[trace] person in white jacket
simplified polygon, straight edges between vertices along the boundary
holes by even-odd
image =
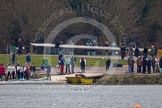
[[[15,78],[16,69],[13,63],[11,66],[12,78],[12,79],[16,79]]]
[[[8,64],[7,69],[7,81],[10,77],[10,81],[11,79],[12,68],[11,64]]]

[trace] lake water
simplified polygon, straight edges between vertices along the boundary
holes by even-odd
[[[38,85],[0,85],[0,108],[133,108],[136,104],[140,104],[142,108],[162,108],[162,86],[158,85],[128,85],[118,86],[120,85],[112,86],[90,86],[72,85],[74,86],[68,85],[40,85],[36,84]]]

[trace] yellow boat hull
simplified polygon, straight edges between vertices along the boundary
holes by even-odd
[[[84,84],[89,85],[93,84],[93,79],[87,78],[81,78],[81,83]]]
[[[77,84],[81,83],[81,79],[77,77],[66,77],[67,81],[67,83]]]

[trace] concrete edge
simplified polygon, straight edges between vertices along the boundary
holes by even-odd
[[[53,82],[0,82],[0,85],[59,85],[59,83]]]

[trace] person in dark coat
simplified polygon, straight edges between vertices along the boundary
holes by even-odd
[[[142,64],[142,68],[143,70],[142,71],[144,75],[146,73],[146,69],[147,63],[146,56],[143,56]]]
[[[162,56],[161,56],[159,61],[160,73],[162,73]]]
[[[151,74],[151,57],[149,56],[146,58],[147,62],[147,70],[148,74]]]
[[[61,53],[58,58],[59,61],[63,56]]]
[[[110,66],[111,62],[110,58],[108,57],[106,61],[106,73],[108,71]]]
[[[148,49],[145,45],[145,48],[143,49],[143,53],[146,57],[148,54]]]
[[[15,51],[12,56],[12,63],[15,64],[16,60],[16,56]]]
[[[136,48],[134,52],[134,56],[138,58],[138,57],[140,54],[139,48]]]
[[[82,57],[80,60],[80,65],[82,74],[83,73],[85,73],[86,61],[86,59]]]
[[[121,56],[122,60],[124,60],[126,49],[124,44],[122,44],[121,47]]]

